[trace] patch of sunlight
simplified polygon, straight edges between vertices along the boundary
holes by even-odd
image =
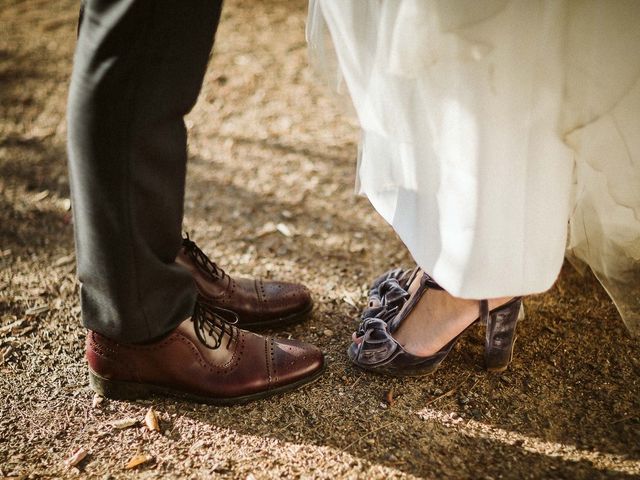
[[[314,478],[377,479],[392,480],[399,479],[416,480],[420,478],[399,469],[376,463],[374,461],[358,457],[335,447],[302,442],[298,443],[238,432],[228,428],[217,428],[241,447],[233,449],[233,459],[240,464],[247,462],[258,466],[266,462],[269,466],[267,476],[271,478],[282,478],[291,475],[291,467],[302,469],[308,473],[302,474],[303,478]]]
[[[578,462],[586,461],[591,463],[594,468],[601,470],[612,470],[622,473],[634,475],[640,474],[640,461],[628,460],[619,455],[579,449],[572,445],[548,441],[489,425],[470,419],[464,419],[454,414],[440,411],[429,408],[425,408],[417,412],[418,416],[424,420],[437,422],[446,427],[451,427],[464,434],[476,438],[499,442],[516,447],[531,453],[560,458],[565,461]]]

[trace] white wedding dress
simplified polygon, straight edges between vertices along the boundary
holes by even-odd
[[[360,189],[403,240],[417,262],[453,295],[474,299],[530,294],[548,289],[557,277],[566,251],[589,265],[611,295],[631,331],[640,334],[640,1],[428,0],[311,0],[307,33],[312,58],[321,73],[335,85],[346,84],[362,128],[361,152],[358,170]]]

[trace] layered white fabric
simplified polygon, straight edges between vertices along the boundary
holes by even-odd
[[[397,232],[419,264],[453,295],[475,299],[530,294],[548,289],[557,277],[566,250],[589,265],[613,296],[630,329],[640,332],[640,1],[383,0],[311,0],[307,33],[312,55],[322,74],[336,86],[344,80],[363,129],[358,174],[360,189]],[[335,50],[327,43],[327,30]]]

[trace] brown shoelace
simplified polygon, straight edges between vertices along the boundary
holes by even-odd
[[[194,324],[194,329],[196,336],[201,343],[210,349],[216,349],[221,346],[225,333],[228,333],[229,338],[227,344],[227,349],[231,344],[232,340],[238,329],[233,325],[238,322],[238,317],[236,313],[230,310],[197,302],[194,308],[193,314],[191,318]],[[207,332],[210,337],[214,338],[215,342],[212,346],[207,340]]]
[[[223,280],[228,276],[225,271],[214,262],[197,246],[195,242],[191,240],[188,234],[186,234],[186,238],[183,238],[182,244],[190,258],[193,260],[200,269],[209,274],[214,280]]]

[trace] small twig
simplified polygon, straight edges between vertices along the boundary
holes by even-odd
[[[466,378],[461,382],[450,390],[435,398],[426,403],[425,406],[431,405],[433,403],[443,398],[451,395],[457,391],[468,379],[471,375],[472,374],[468,374]]]
[[[623,417],[619,419],[612,422],[611,421],[611,425],[624,422],[628,420],[639,419],[640,417],[639,417],[635,415],[631,415],[629,416]]]
[[[350,388],[354,388],[357,383],[363,378],[364,374],[361,374],[351,386]]]
[[[279,433],[283,431],[293,424],[294,423],[296,422],[292,421],[283,427],[277,430],[276,433]]]
[[[469,389],[467,392],[467,394],[471,392],[476,386],[484,377],[479,377],[475,382]]]
[[[454,388],[433,399],[427,402],[425,405],[426,406],[430,405],[435,402],[452,394],[456,391],[456,390],[455,386]]]
[[[555,353],[562,344],[563,346],[563,342],[562,341],[557,343],[559,344],[552,350],[551,354]]]
[[[396,423],[397,422],[393,421],[383,425],[376,429],[372,430],[361,436],[356,440],[352,442],[344,448],[345,451],[349,449],[349,448],[357,443],[358,443],[370,435],[371,435],[375,433]]]

